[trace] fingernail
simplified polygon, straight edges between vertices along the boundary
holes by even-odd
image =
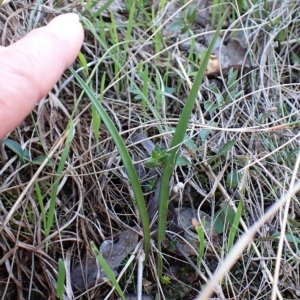
[[[67,13],[69,14],[64,14],[57,17],[52,20],[48,25],[49,26],[53,28],[54,27],[61,30],[68,30],[73,27],[79,24],[80,24],[78,15],[74,13]]]

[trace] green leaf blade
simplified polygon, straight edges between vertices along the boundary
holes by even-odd
[[[60,258],[58,262],[58,272],[57,289],[57,295],[60,300],[62,300],[63,299],[64,285],[66,274],[65,266],[63,260]]]
[[[115,277],[114,273],[109,265],[103,256],[93,242],[90,243],[90,244],[93,254],[96,258],[98,262],[103,269],[108,278],[111,282],[122,299],[122,300],[126,300],[126,299],[120,286],[118,282]]]
[[[199,71],[198,71],[192,87],[180,118],[175,131],[170,147],[171,148],[170,155],[168,159],[162,176],[160,192],[159,193],[158,224],[158,252],[157,261],[158,277],[160,278],[162,274],[162,262],[161,251],[162,249],[161,244],[165,237],[167,218],[169,194],[169,184],[170,178],[173,172],[178,153],[179,148],[184,138],[186,131],[195,102],[197,98],[200,87],[205,74],[207,65],[215,43],[220,32],[223,24],[225,20],[227,13],[224,13],[223,17],[221,18],[215,33],[210,44],[206,53],[203,58]]]
[[[147,260],[149,254],[150,248],[150,228],[148,215],[143,193],[141,187],[140,182],[133,165],[132,160],[124,143],[120,136],[118,131],[109,116],[104,109],[101,103],[97,99],[92,91],[88,87],[85,83],[73,69],[70,70],[74,76],[83,89],[84,91],[95,107],[100,115],[101,119],[109,130],[111,136],[114,141],[122,160],[132,187],[135,198],[139,211],[143,229],[144,237],[145,255]]]

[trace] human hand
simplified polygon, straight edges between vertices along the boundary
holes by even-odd
[[[22,39],[9,47],[0,47],[0,139],[2,139],[7,133],[18,125],[31,111],[39,100],[44,97],[55,84],[65,69],[69,67],[75,59],[79,51],[82,44],[84,35],[82,26],[77,15],[72,13],[59,16],[53,19],[47,26],[36,29],[32,31]]]

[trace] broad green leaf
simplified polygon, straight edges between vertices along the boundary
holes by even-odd
[[[199,136],[202,142],[204,142],[207,138],[210,133],[211,130],[209,129],[204,129],[200,131]]]
[[[232,207],[229,205],[225,203],[223,203],[220,205],[224,216],[224,220],[225,220],[231,224],[233,224],[234,219],[235,217],[235,213]]]
[[[186,14],[186,18],[189,23],[193,23],[196,19],[197,13],[196,8],[193,6],[189,6],[191,7],[188,7]]]
[[[211,113],[215,111],[215,110],[220,106],[211,101],[206,101],[204,104],[204,106],[205,110]]]
[[[214,220],[214,229],[219,233],[223,233],[227,227],[228,225],[232,225],[234,221],[235,215],[236,215],[233,209],[228,205],[224,203],[221,204],[221,209],[216,212]]]
[[[297,56],[293,51],[291,54],[292,60],[294,65],[300,65],[300,56]]]
[[[14,141],[10,139],[4,139],[3,142],[4,145],[6,146],[16,154],[20,157],[23,157],[23,152],[24,154],[22,147],[21,149],[21,145],[15,141]]]
[[[22,164],[24,164],[30,160],[30,154],[28,150],[26,149],[22,149],[21,145],[18,143],[10,139],[4,139],[3,142],[4,145],[6,146],[16,154],[18,155],[20,160]]]
[[[134,99],[137,100],[142,100],[143,98],[143,96],[141,95],[138,95],[134,96]]]
[[[127,90],[129,90],[127,91],[135,95],[134,98],[135,100],[139,100],[143,99],[143,96],[141,91],[132,86],[130,86],[130,88],[129,86]]]
[[[30,155],[29,150],[25,148],[24,150],[23,148],[23,157],[22,155],[23,162],[28,161],[30,161]]]
[[[176,166],[186,166],[191,164],[190,162],[186,157],[182,156],[178,156],[176,160]]]
[[[239,173],[235,170],[232,171],[227,175],[226,180],[226,186],[230,188],[235,189],[238,185],[240,180],[240,176]]]
[[[172,24],[171,25],[169,28],[169,31],[173,31],[180,30],[184,28],[184,24],[182,20],[178,20],[180,21],[175,22]]]
[[[286,233],[286,237],[287,241],[295,243],[300,243],[300,238],[297,237],[293,234],[292,233],[288,233],[287,235]]]
[[[208,90],[215,94],[221,94],[221,93],[218,87],[214,82],[213,84],[212,84],[208,86]]]
[[[224,222],[224,218],[222,216],[222,210],[218,210],[215,214],[214,219],[214,228],[217,233],[220,234],[224,232],[224,226],[225,228]]]
[[[45,156],[39,156],[35,158],[30,162],[33,164],[37,165],[41,165],[47,157]],[[54,166],[54,162],[51,160],[49,160],[46,165],[47,166],[53,167]]]

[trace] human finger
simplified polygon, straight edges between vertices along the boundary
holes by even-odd
[[[82,44],[84,35],[82,26],[76,14],[70,13],[54,18],[47,26],[36,29],[32,31],[22,39],[11,46],[0,49],[0,139],[21,122],[25,116],[29,114],[39,100],[47,94],[57,81],[65,69],[70,66],[75,59],[79,51]]]

